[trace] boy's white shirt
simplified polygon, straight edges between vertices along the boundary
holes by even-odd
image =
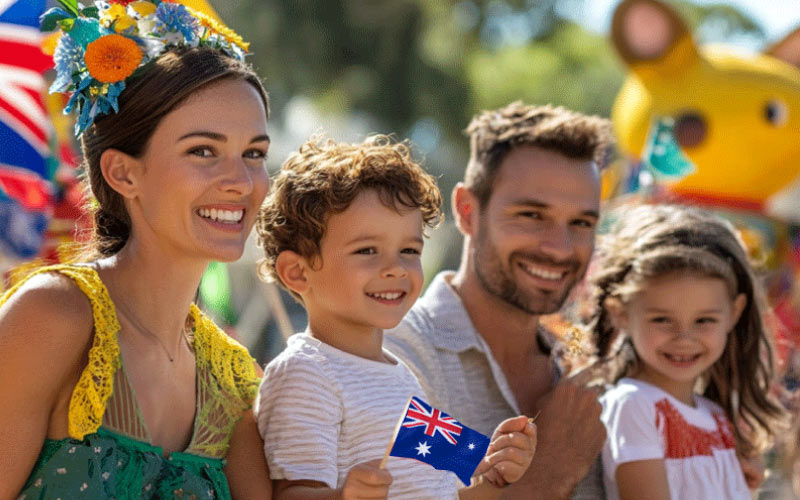
[[[734,449],[714,449],[711,455],[698,455],[685,458],[666,458],[668,447],[677,445],[667,442],[664,434],[665,418],[658,415],[656,404],[661,402],[662,407],[674,408],[686,423],[703,431],[713,433],[719,428],[713,414],[724,417],[723,409],[708,399],[695,395],[696,408],[688,406],[661,389],[645,382],[624,377],[600,398],[603,408],[601,418],[606,426],[608,437],[602,452],[605,488],[608,500],[619,500],[619,495],[615,478],[616,468],[623,463],[654,459],[664,459],[672,500],[718,500],[751,500],[751,495],[747,487]],[[678,433],[678,438],[684,440],[687,435]],[[672,436],[677,435],[672,428]]]
[[[405,364],[385,349],[382,353],[393,363],[383,363],[362,358],[337,349],[312,337],[307,332],[290,336],[287,348],[267,365],[260,388],[257,409],[258,428],[264,440],[264,448],[272,479],[321,481],[333,489],[341,487],[350,468],[362,462],[382,458],[409,397],[413,395],[427,399],[416,378]],[[442,500],[457,499],[460,482],[453,473],[437,470],[416,460],[390,457],[386,466],[393,478],[388,498],[415,500]]]

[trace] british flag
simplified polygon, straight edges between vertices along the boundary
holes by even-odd
[[[38,250],[47,221],[47,212],[52,206],[52,165],[50,144],[52,129],[43,96],[46,91],[46,84],[43,73],[53,66],[52,58],[41,51],[43,36],[39,30],[39,17],[45,9],[45,0],[0,0],[0,242],[4,248],[21,257],[29,257]]]
[[[450,444],[457,445],[456,436],[460,435],[463,427],[453,418],[443,413],[438,409],[429,406],[430,410],[426,409],[417,398],[412,398],[410,402],[410,406],[406,415],[407,420],[403,423],[403,427],[410,428],[424,426],[424,433],[429,436],[434,436],[438,431]]]

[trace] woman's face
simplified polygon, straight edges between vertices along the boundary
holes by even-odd
[[[206,260],[233,261],[241,256],[247,238],[255,221],[259,207],[268,192],[269,180],[265,165],[269,142],[265,108],[259,93],[251,84],[240,80],[223,80],[203,88],[190,96],[162,120],[155,130],[142,157],[137,193],[127,204],[133,223],[132,237],[141,244],[156,245],[168,254],[190,255]]]

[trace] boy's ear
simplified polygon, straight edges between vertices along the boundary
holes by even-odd
[[[137,182],[138,176],[142,169],[141,161],[127,154],[115,149],[107,149],[102,154],[100,160],[100,165],[103,176],[111,188],[125,198],[131,199],[137,194],[138,186]]]
[[[287,288],[300,295],[304,293],[308,290],[309,286],[308,280],[306,275],[307,263],[306,259],[294,251],[288,250],[284,250],[277,256],[275,267],[276,273]]]
[[[456,225],[460,232],[466,236],[471,236],[474,234],[479,210],[478,201],[474,194],[460,181],[454,188],[451,196],[452,210]]]

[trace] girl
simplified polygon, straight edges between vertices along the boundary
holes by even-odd
[[[748,458],[758,453],[774,434],[774,426],[783,410],[767,396],[773,373],[771,348],[762,317],[764,310],[761,291],[731,225],[701,210],[676,206],[644,206],[628,211],[615,230],[601,245],[593,281],[596,308],[591,325],[599,358],[598,366],[615,386],[601,398],[608,438],[601,456],[608,499],[751,499],[737,452]]]
[[[266,134],[268,99],[260,80],[242,60],[239,36],[178,4],[153,0],[142,0],[128,5],[97,3],[98,10],[54,11],[60,22],[72,15],[56,51],[56,90],[73,90],[69,106],[78,109],[77,130],[80,134],[94,217],[94,254],[84,263],[41,268],[0,298],[0,498],[186,499],[270,498],[271,488],[251,407],[260,381],[252,358],[191,303],[202,275],[210,260],[231,261],[239,258],[269,184],[264,162],[270,142]]]

